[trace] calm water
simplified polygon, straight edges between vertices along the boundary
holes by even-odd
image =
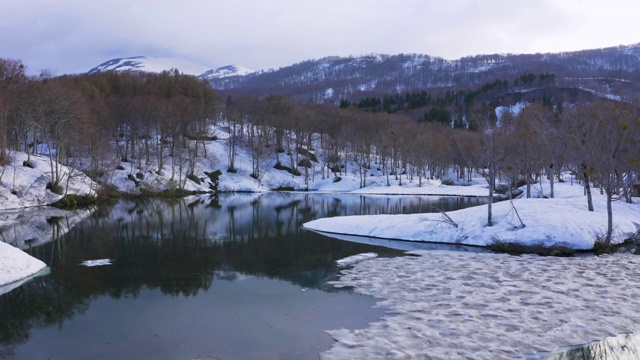
[[[0,297],[0,358],[15,359],[125,359],[315,359],[334,342],[323,330],[339,328],[361,328],[383,314],[384,309],[373,308],[375,299],[325,285],[336,276],[335,261],[354,254],[373,251],[383,256],[400,256],[401,252],[383,247],[338,240],[302,230],[302,223],[321,217],[366,214],[410,213],[457,209],[484,203],[481,198],[377,196],[275,193],[271,194],[235,194],[216,198],[202,197],[168,201],[122,202],[99,209],[63,236],[54,231],[50,241],[28,251],[51,266],[51,274],[31,282]],[[95,267],[80,266],[83,260],[113,258],[113,265]],[[56,218],[41,226],[63,229],[66,218]]]

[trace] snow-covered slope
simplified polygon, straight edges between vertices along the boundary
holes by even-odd
[[[250,74],[255,71],[239,65],[229,65],[221,67],[215,69],[180,58],[170,57],[157,57],[135,56],[137,57],[119,58],[111,59],[89,70],[88,73],[92,73],[112,70],[121,71],[140,71],[156,73],[176,69],[182,73],[208,79],[224,78],[225,77]]]
[[[222,78],[232,76],[241,76],[249,74],[255,72],[254,70],[241,66],[237,65],[229,65],[222,67],[202,73],[200,76],[210,80],[216,78]]]
[[[57,194],[47,189],[47,183],[51,181],[51,169],[48,157],[39,155],[31,155],[29,161],[31,166],[22,165],[27,161],[27,154],[20,152],[16,152],[12,155],[13,161],[8,165],[0,168],[0,211],[47,205],[55,202],[61,198],[62,194]],[[63,179],[61,185],[66,188],[68,180],[68,193],[82,195],[95,194],[98,185],[85,175],[77,170],[72,170],[65,166],[61,166],[60,174]],[[67,178],[71,172],[71,179]]]
[[[113,70],[124,71],[141,71],[158,73],[166,70],[177,69],[182,73],[190,75],[198,76],[203,73],[209,71],[210,68],[181,58],[163,57],[153,57],[137,56],[126,58],[118,58],[107,61],[95,67],[87,72],[90,73]]]

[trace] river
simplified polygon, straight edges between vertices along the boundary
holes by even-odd
[[[402,256],[403,252],[386,247],[339,240],[302,230],[302,223],[322,217],[367,214],[402,214],[453,210],[484,203],[484,198],[403,196],[378,196],[302,193],[270,193],[266,194],[229,194],[216,197],[192,197],[176,200],[123,201],[96,209],[86,218],[67,230],[68,218],[50,217],[39,227],[51,229],[51,238],[14,241],[31,254],[46,262],[51,269],[50,275],[38,278],[0,297],[0,359],[60,359],[81,358],[104,359],[142,358],[165,359],[316,359],[319,353],[328,349],[334,341],[324,330],[343,328],[358,329],[380,317],[386,310],[374,307],[375,299],[346,290],[339,290],[326,283],[337,277],[336,260],[362,252],[375,252],[384,257]],[[110,266],[82,266],[83,261],[110,259]]]

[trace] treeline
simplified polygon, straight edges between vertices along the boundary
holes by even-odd
[[[391,114],[399,112],[414,112],[419,109],[425,109],[423,115],[419,117],[414,116],[418,121],[446,123],[458,128],[466,125],[461,120],[463,115],[474,105],[485,102],[495,98],[501,94],[506,94],[511,90],[519,90],[536,86],[543,87],[555,85],[555,75],[547,73],[536,74],[532,73],[525,73],[520,75],[514,80],[511,89],[508,80],[497,80],[483,84],[474,90],[466,89],[448,89],[433,95],[425,90],[420,91],[406,92],[402,95],[400,94],[386,95],[382,97],[364,97],[355,103],[343,98],[339,103],[339,107],[344,109],[354,106],[361,110],[369,112],[385,112]],[[545,105],[554,105],[549,97],[543,96],[542,100]]]
[[[525,186],[526,196],[531,197],[531,187],[544,176],[549,179],[551,186],[549,197],[555,197],[555,181],[564,181],[563,173],[570,170],[574,179],[584,184],[589,210],[594,211],[590,197],[592,184],[606,195],[609,212],[609,229],[604,241],[610,242],[612,227],[611,202],[617,198],[631,202],[634,191],[638,191],[640,164],[640,115],[636,106],[628,103],[605,100],[567,105],[563,107],[547,106],[540,102],[532,103],[516,115],[506,110],[498,120],[494,108],[486,104],[474,104],[460,116],[469,126],[454,127],[440,122],[417,122],[405,115],[361,111],[354,107],[344,109],[278,96],[259,98],[247,96],[227,100],[225,115],[229,125],[228,158],[229,171],[233,171],[237,143],[244,143],[252,150],[253,177],[260,179],[266,159],[276,160],[276,168],[289,170],[293,176],[301,175],[308,181],[319,166],[321,178],[351,174],[358,175],[361,187],[367,186],[368,177],[381,172],[389,185],[391,177],[399,182],[414,181],[420,185],[425,178],[442,179],[451,168],[455,169],[458,180],[470,179],[472,171],[479,171],[487,177],[492,197],[494,189]],[[487,223],[492,226],[491,211]]]
[[[167,71],[157,74],[134,72],[127,73],[115,72],[56,77],[44,74],[34,77],[26,76],[23,64],[18,60],[0,59],[0,164],[4,165],[11,161],[11,151],[22,151],[30,155],[42,153],[51,158],[52,189],[60,192],[63,179],[58,164],[82,169],[98,177],[114,162],[135,162],[139,165],[155,163],[160,173],[168,158],[173,170],[180,168],[188,171],[172,171],[176,174],[192,172],[200,146],[190,146],[188,140],[203,143],[208,137],[210,119],[215,119],[223,104],[219,95],[205,82],[175,71]]]

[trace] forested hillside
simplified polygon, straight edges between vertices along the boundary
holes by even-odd
[[[341,107],[277,94],[259,97],[249,95],[223,96],[206,81],[174,71],[167,71],[157,74],[137,72],[105,72],[62,77],[26,76],[21,61],[2,59],[0,67],[0,159],[4,165],[11,162],[13,152],[42,153],[51,158],[51,191],[58,191],[63,179],[55,168],[57,163],[83,170],[105,185],[109,185],[108,173],[127,168],[132,182],[144,184],[146,175],[139,169],[152,169],[179,188],[210,175],[195,166],[199,159],[214,155],[225,163],[219,170],[224,174],[236,174],[237,154],[243,151],[251,160],[251,170],[246,174],[259,182],[266,172],[283,171],[307,185],[310,181],[355,174],[364,188],[373,174],[386,178],[387,183],[409,181],[420,184],[425,178],[448,180],[443,177],[452,168],[462,181],[474,170],[484,173],[493,189],[504,191],[496,182],[511,186],[526,184],[528,189],[543,175],[553,180],[560,171],[570,170],[579,178],[592,182],[612,199],[624,196],[628,201],[638,180],[640,146],[640,122],[636,103],[577,87],[557,86],[557,76],[549,73],[524,73],[512,80],[500,79],[470,88],[433,93],[427,89],[417,92],[391,93],[381,97],[370,97],[351,102],[345,99]],[[206,153],[210,143],[224,144],[224,150],[214,154]]]
[[[356,101],[364,97],[380,97],[388,94],[430,90],[455,91],[492,82],[497,79],[510,81],[511,85],[523,73],[545,73],[554,74],[556,83],[564,87],[583,87],[594,91],[611,93],[624,98],[637,98],[640,78],[640,45],[632,45],[573,52],[540,54],[502,54],[470,56],[455,60],[447,60],[442,58],[419,54],[377,55],[342,57],[328,57],[317,60],[308,60],[278,69],[253,73],[243,76],[234,76],[211,80],[212,85],[227,94],[247,93],[260,96],[278,94],[337,104],[342,99]]]

